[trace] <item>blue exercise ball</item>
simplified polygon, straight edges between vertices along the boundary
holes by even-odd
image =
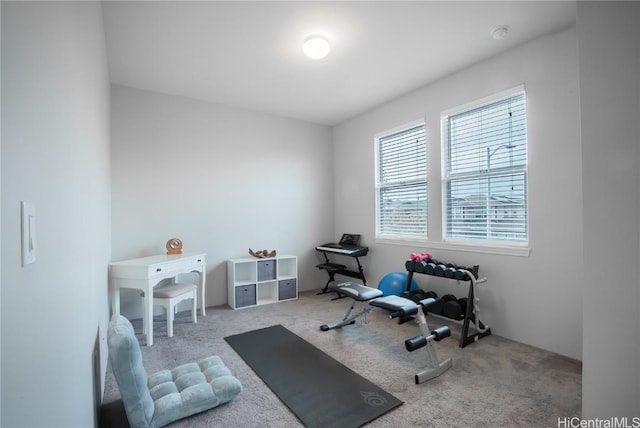
[[[403,272],[393,272],[385,275],[380,281],[378,285],[378,289],[382,291],[384,296],[392,295],[401,296],[405,289],[407,282],[408,278],[408,274]],[[412,279],[410,287],[410,291],[416,290],[419,288],[415,280]]]

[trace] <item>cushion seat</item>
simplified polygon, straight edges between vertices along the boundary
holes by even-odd
[[[148,376],[142,364],[142,357],[138,340],[130,322],[122,316],[114,314],[109,325],[108,334],[109,357],[114,375],[120,391],[129,423],[132,428],[161,427],[175,421],[203,411],[211,409],[234,399],[242,390],[242,386],[218,356],[213,356],[178,366],[170,370],[163,370]]]
[[[160,287],[154,288],[153,293],[154,298],[173,298],[198,288],[196,284],[183,284],[179,283]]]

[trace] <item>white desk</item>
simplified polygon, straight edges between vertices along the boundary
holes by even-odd
[[[194,272],[198,272],[200,280],[198,285],[201,313],[205,317],[205,293],[206,271],[205,254],[180,254],[176,255],[159,255],[115,262],[109,265],[110,290],[112,297],[112,309],[114,314],[120,314],[120,288],[140,289],[144,294],[143,303],[143,330],[146,335],[148,347],[153,344],[153,289],[162,279],[175,278],[178,274]]]

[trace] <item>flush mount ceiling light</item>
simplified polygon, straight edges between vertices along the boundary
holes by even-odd
[[[315,59],[319,59],[323,58],[328,54],[330,50],[330,46],[328,40],[321,36],[314,35],[306,38],[303,46],[303,50],[305,54],[310,58]]]
[[[504,39],[507,35],[509,30],[509,26],[505,25],[501,25],[493,29],[490,33],[493,39],[498,40]]]

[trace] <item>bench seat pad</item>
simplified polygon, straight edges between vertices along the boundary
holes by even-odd
[[[392,295],[382,297],[371,302],[370,305],[393,311],[402,311],[405,313],[410,313],[417,309],[418,305],[414,301],[398,296]]]
[[[329,287],[330,290],[335,291],[339,293],[344,294],[356,300],[361,301],[368,301],[382,296],[383,292],[376,288],[369,287],[359,284],[351,282],[345,282],[337,284],[331,284]]]

